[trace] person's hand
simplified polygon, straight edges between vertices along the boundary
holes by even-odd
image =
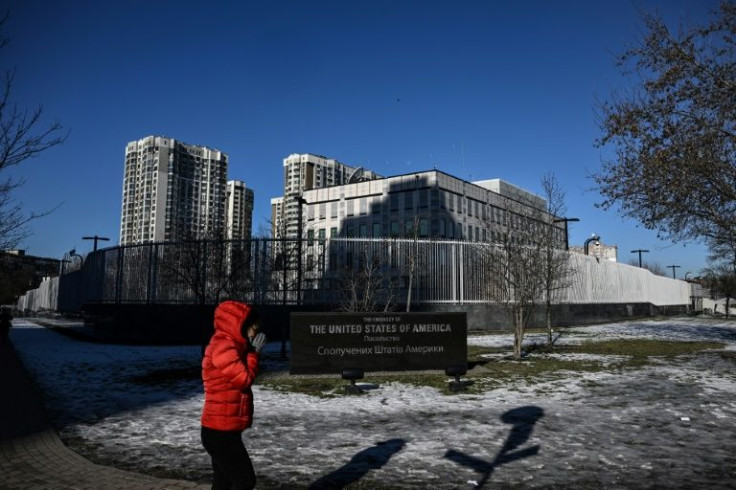
[[[266,338],[265,334],[261,332],[262,333],[259,333],[250,341],[251,345],[256,352],[260,353],[261,350],[265,344],[267,339]]]

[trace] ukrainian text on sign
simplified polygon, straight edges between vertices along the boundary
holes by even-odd
[[[291,374],[339,373],[343,369],[361,368],[365,371],[443,369],[451,365],[467,363],[467,330],[465,313],[294,313],[291,317]]]

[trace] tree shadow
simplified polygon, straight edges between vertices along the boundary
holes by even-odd
[[[406,442],[404,439],[390,439],[390,440],[379,442],[375,445],[359,452],[346,464],[327,475],[320,478],[309,486],[309,490],[334,489],[343,489],[348,485],[356,482],[363,478],[370,470],[378,469],[385,465],[391,458],[394,455],[402,450]]]
[[[534,426],[537,420],[544,416],[544,411],[540,407],[532,406],[525,406],[510,410],[501,415],[501,421],[513,425],[505,442],[494,459],[490,462],[453,450],[448,450],[444,457],[469,468],[481,474],[481,478],[478,482],[478,488],[482,488],[488,481],[495,468],[501,465],[538,454],[540,449],[538,445],[514,452],[512,452],[526,442],[532,434]]]

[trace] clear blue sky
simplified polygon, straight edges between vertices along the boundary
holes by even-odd
[[[540,177],[552,171],[566,191],[568,215],[582,220],[571,225],[570,243],[580,245],[593,233],[601,235],[603,243],[618,246],[620,263],[636,259],[633,249],[650,249],[643,259],[665,266],[679,264],[678,277],[691,270],[695,274],[705,266],[705,248],[698,244],[672,244],[615,213],[594,208],[600,198],[590,177],[608,151],[593,147],[599,131],[595,116],[595,103],[625,86],[612,57],[643,34],[638,9],[657,10],[671,23],[702,23],[718,2],[694,0],[642,1],[296,1],[292,2],[68,1],[11,0],[6,34],[13,39],[0,58],[1,68],[16,67],[15,102],[30,109],[42,103],[48,122],[57,119],[71,132],[66,142],[18,168],[15,174],[28,180],[18,195],[28,210],[42,211],[61,205],[54,213],[32,223],[33,236],[22,245],[31,254],[59,258],[72,248],[87,253],[93,245],[80,237],[97,234],[118,241],[125,144],[153,133],[222,150],[230,155],[229,178],[243,180],[255,193],[254,232],[267,227],[271,198],[282,194],[282,160],[291,153],[316,153],[391,175],[436,168],[467,180],[499,178],[541,194]]]

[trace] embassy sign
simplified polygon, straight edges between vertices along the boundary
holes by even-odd
[[[291,374],[334,374],[346,369],[361,369],[365,371],[398,371],[440,369],[467,363],[467,322],[465,313],[291,313]]]

